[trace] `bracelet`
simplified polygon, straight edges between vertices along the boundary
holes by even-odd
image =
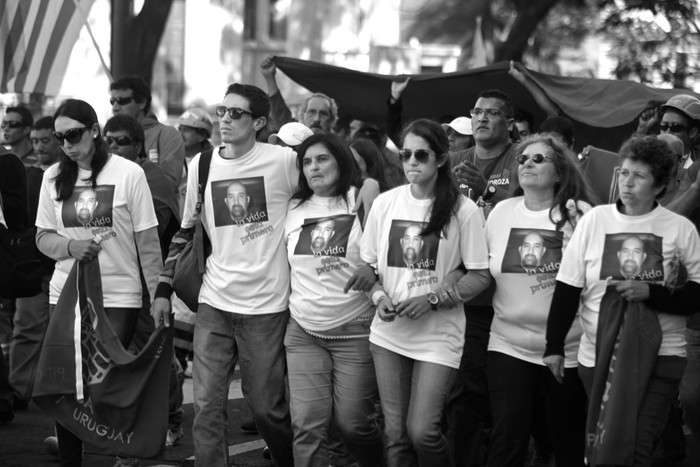
[[[384,290],[379,289],[372,293],[371,300],[375,307],[376,306],[377,306],[379,302],[383,297],[387,297],[387,295],[384,291]]]
[[[69,239],[67,245],[67,253],[68,257],[72,257],[72,256],[70,252],[70,245],[73,240],[71,239]]]

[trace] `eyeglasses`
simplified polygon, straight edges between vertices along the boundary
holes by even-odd
[[[115,143],[119,146],[125,146],[133,144],[134,140],[128,136],[124,135],[115,137],[108,136],[104,137],[104,140],[107,145],[110,146]]]
[[[401,149],[399,152],[399,156],[402,162],[405,163],[409,161],[412,155],[420,163],[425,163],[430,159],[431,154],[428,150],[422,149],[411,150],[409,149]]]
[[[665,132],[665,131],[669,130],[673,133],[682,132],[682,131],[686,131],[688,127],[687,126],[680,123],[674,122],[670,123],[666,122],[662,122],[659,126],[661,131]]]
[[[84,132],[89,129],[86,127],[79,128],[70,129],[63,133],[53,132],[53,134],[60,146],[64,146],[64,140],[71,144],[75,144],[79,142],[82,137]]]
[[[239,108],[232,107],[228,108],[224,106],[218,106],[215,110],[218,117],[223,118],[227,112],[231,119],[236,120],[240,119],[243,115],[247,114],[252,116],[254,114],[247,110]]]
[[[483,115],[486,115],[487,117],[494,118],[501,116],[508,117],[502,110],[490,108],[487,109],[475,108],[468,111],[472,118],[479,118]]]
[[[0,128],[4,129],[8,128],[13,129],[17,129],[25,126],[22,122],[14,121],[3,121]]]
[[[129,97],[124,97],[110,98],[109,102],[112,106],[116,103],[121,106],[123,106],[129,104],[134,100],[134,96],[127,96]]]
[[[534,163],[539,164],[546,160],[552,160],[551,158],[540,153],[536,153],[531,155],[521,154],[516,157],[516,161],[521,165],[524,165],[528,160],[532,160]]]

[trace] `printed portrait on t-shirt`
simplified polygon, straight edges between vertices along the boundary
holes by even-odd
[[[355,217],[354,215],[346,214],[319,218],[308,218],[304,220],[294,252],[295,255],[331,256],[338,257],[346,257],[348,241]]]
[[[600,279],[612,278],[618,280],[633,280],[660,281],[664,280],[662,238],[648,233],[619,233],[621,234],[606,234],[601,267]]]
[[[232,179],[215,181],[211,183],[212,199],[214,214],[214,223],[216,227],[234,225],[241,225],[268,221],[267,207],[264,182],[264,177],[251,177],[253,178]]]
[[[424,235],[420,234],[428,223],[415,221],[401,220],[393,220],[390,230],[388,240],[389,244],[387,261],[387,265],[391,267],[397,267],[411,269],[435,270],[435,265],[439,243],[439,238],[436,234]]]
[[[504,273],[532,274],[557,273],[561,262],[563,233],[551,230],[512,228],[504,254],[501,269]]]
[[[86,228],[103,227],[112,227],[113,223],[113,211],[114,185],[102,185],[94,188],[90,186],[76,186],[73,192],[69,198],[63,202],[61,215],[63,223],[65,227],[82,227]]]

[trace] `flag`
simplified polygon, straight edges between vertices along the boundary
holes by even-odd
[[[57,96],[72,51],[89,12],[95,0],[73,0],[69,1],[43,0],[0,0],[0,92],[37,93],[52,96]]]
[[[33,395],[35,403],[62,425],[84,441],[105,453],[127,457],[152,458],[161,456],[168,426],[169,371],[172,358],[172,330],[161,326],[153,332],[144,348],[136,355],[125,350],[107,319],[102,303],[102,294],[98,260],[85,263],[76,262],[67,279],[50,321],[40,355]]]

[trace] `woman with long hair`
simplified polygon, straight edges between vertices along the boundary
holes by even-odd
[[[56,260],[55,269],[50,284],[50,310],[55,307],[69,273],[75,262],[99,261],[104,308],[111,325],[124,347],[128,348],[134,332],[142,302],[142,274],[146,281],[149,295],[153,297],[162,264],[157,231],[157,221],[150,193],[143,170],[131,161],[111,155],[102,137],[95,110],[85,101],[70,99],[61,104],[54,115],[54,134],[62,149],[60,161],[46,170],[42,183],[37,218],[37,245],[44,254]],[[56,427],[62,466],[80,466],[82,457],[82,441],[58,423]]]
[[[370,348],[374,359],[385,426],[387,462],[390,467],[413,465],[445,467],[453,464],[447,442],[441,431],[442,412],[460,362],[464,340],[465,318],[461,303],[473,297],[489,285],[488,260],[483,229],[484,217],[475,204],[461,195],[450,173],[447,136],[440,125],[432,120],[420,119],[409,124],[404,130],[400,154],[408,184],[379,195],[372,207],[361,243],[361,259],[376,269],[381,283],[370,294],[377,310],[370,333]],[[445,277],[463,264],[468,271],[455,286],[446,287]]]

